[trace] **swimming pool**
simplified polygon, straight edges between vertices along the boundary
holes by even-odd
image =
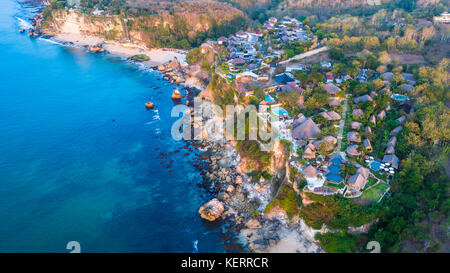
[[[371,169],[375,170],[376,171],[380,170],[381,164],[381,162],[375,161],[374,161],[369,164]]]
[[[328,167],[328,171],[331,173],[338,174],[342,171],[341,170],[340,166],[334,165],[332,165]]]
[[[280,107],[276,107],[272,109],[272,112],[277,115],[286,116],[288,116],[288,112],[284,109]]]
[[[326,175],[327,179],[330,181],[335,182],[339,182],[343,180],[342,176],[341,176],[338,174],[330,173]]]
[[[268,94],[265,94],[265,101],[271,104],[273,104],[277,102],[275,99]]]
[[[401,101],[405,101],[409,99],[407,96],[399,94],[395,94],[392,96],[394,100]]]

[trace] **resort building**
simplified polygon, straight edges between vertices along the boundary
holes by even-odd
[[[277,75],[274,77],[274,81],[278,83],[285,83],[294,82],[295,80],[294,76],[290,73],[284,73]]]
[[[440,15],[442,16],[437,16],[433,17],[433,19],[434,23],[439,24],[449,24],[450,22],[450,13],[446,12],[445,12]]]
[[[298,120],[294,120],[293,125],[292,132],[292,136],[297,139],[315,139],[320,135],[321,131],[319,127],[316,124],[311,118],[309,118],[302,121],[299,118]]]
[[[355,117],[360,117],[364,115],[364,112],[360,109],[355,109],[352,111],[352,115]]]
[[[245,72],[237,74],[236,75],[236,81],[241,82],[245,82],[256,81],[258,79],[258,75],[250,71],[245,71]]]
[[[337,113],[334,111],[329,111],[327,112],[322,112],[318,115],[320,115],[329,121],[341,120],[341,116]]]
[[[305,150],[303,154],[303,159],[315,159],[316,157],[315,146],[311,144],[308,144],[305,149]]]
[[[400,86],[402,91],[410,92],[414,90],[414,86],[409,84],[401,84],[401,86]]]
[[[403,115],[397,119],[395,120],[400,124],[401,124],[405,122],[406,120],[406,116]]]
[[[242,39],[246,39],[248,38],[248,34],[242,30],[241,30],[237,32],[236,35],[238,37]]]
[[[386,151],[385,149],[385,154],[394,154],[395,152],[395,147],[397,140],[396,136],[394,136],[388,141]]]
[[[333,106],[336,107],[340,105],[341,101],[341,99],[337,97],[330,97],[329,102],[330,100],[329,105],[329,106]]]
[[[359,97],[358,97],[354,99],[354,103],[357,104],[360,102],[373,101],[373,98],[369,95],[364,95]]]
[[[351,123],[351,127],[353,130],[357,130],[359,131],[362,125],[362,123],[354,121]]]
[[[366,139],[363,141],[363,145],[366,151],[372,151],[373,149],[371,145],[371,143],[369,139]]]
[[[340,91],[340,88],[335,85],[332,83],[329,83],[325,84],[323,88],[331,95],[335,95],[336,93]]]
[[[383,120],[385,118],[386,114],[387,113],[383,110],[379,113],[378,113],[377,117],[379,120]]]
[[[402,129],[402,126],[397,126],[397,127],[393,129],[390,133],[390,135],[395,135],[399,133]]]
[[[398,168],[399,160],[397,156],[393,154],[389,155],[385,155],[383,158],[382,162],[385,163],[389,163],[392,167],[396,169]]]
[[[325,142],[332,143],[334,145],[338,144],[337,143],[337,139],[335,137],[328,135],[330,136],[326,136],[319,142]]]
[[[360,167],[353,176],[352,176],[348,179],[347,184],[352,188],[358,191],[360,191],[364,188],[367,183],[367,182],[369,175],[369,171],[367,168],[361,167]]]
[[[356,157],[362,154],[358,151],[358,145],[354,144],[355,145],[351,145],[347,147],[346,152],[349,156],[354,157]]]
[[[359,136],[357,132],[353,131],[352,132],[348,132],[347,134],[347,138],[349,142],[361,143],[359,142],[361,142],[361,138]]]
[[[323,186],[325,180],[319,172],[311,165],[309,165],[302,171],[305,178],[307,182],[307,186],[312,190],[315,188]]]

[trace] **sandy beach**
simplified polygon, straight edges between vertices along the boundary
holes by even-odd
[[[145,47],[133,44],[124,44],[114,41],[110,41],[100,37],[76,34],[60,34],[54,35],[54,39],[64,42],[69,42],[81,46],[94,46],[100,44],[108,52],[112,54],[127,58],[139,54],[146,54],[151,60],[143,62],[143,63],[149,66],[157,66],[167,62],[171,61],[176,57],[182,64],[186,64],[186,53],[181,50],[150,49]]]

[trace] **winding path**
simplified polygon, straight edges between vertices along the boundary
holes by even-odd
[[[346,95],[345,104],[344,102],[343,116],[341,120],[340,119],[339,128],[338,139],[337,152],[340,152],[341,150],[341,146],[343,137],[343,133],[346,119],[347,114],[348,102],[348,95]]]

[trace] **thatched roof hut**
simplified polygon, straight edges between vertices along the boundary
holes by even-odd
[[[320,135],[321,131],[319,127],[316,124],[310,117],[303,122],[301,123],[295,123],[295,120],[293,124],[292,134],[294,138],[299,139],[304,139],[306,138],[311,139],[315,139]],[[295,128],[294,124],[296,124]]]
[[[354,144],[356,145],[351,145],[347,147],[346,152],[349,156],[355,157],[361,155],[361,153],[356,149],[358,149],[358,145]]]
[[[307,166],[304,170],[303,168],[303,174],[306,176],[304,177],[308,177],[312,178],[317,176],[317,174],[318,174],[316,169],[311,165]]]

